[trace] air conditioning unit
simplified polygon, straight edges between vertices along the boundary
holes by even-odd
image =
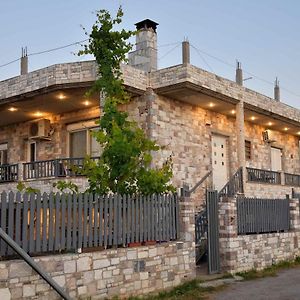
[[[262,132],[263,140],[263,141],[267,143],[271,143],[276,142],[276,140],[274,136],[274,132],[270,130],[266,130]]]
[[[50,139],[50,133],[51,129],[50,124],[50,120],[46,119],[43,119],[39,120],[30,124],[29,133],[29,138],[32,139]]]

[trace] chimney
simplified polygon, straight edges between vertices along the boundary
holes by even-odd
[[[241,63],[238,61],[237,60],[236,76],[236,82],[237,84],[242,86],[243,84],[243,75],[241,67]]]
[[[28,60],[27,51],[27,47],[23,48],[22,46],[22,54],[20,64],[20,74],[23,75],[28,73]]]
[[[136,41],[136,50],[129,53],[128,57],[129,65],[133,66],[144,71],[149,72],[157,70],[157,35],[156,30],[158,23],[148,19],[142,21],[135,24],[137,30]]]
[[[189,64],[190,64],[190,45],[188,40],[187,39],[182,42],[182,62],[184,65]]]
[[[278,78],[276,77],[274,89],[274,98],[276,101],[280,101],[280,90]]]

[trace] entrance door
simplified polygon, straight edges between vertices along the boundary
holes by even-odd
[[[226,137],[217,135],[213,135],[212,138],[212,164],[213,178],[213,182],[214,188],[218,191],[224,187],[228,180],[228,172],[227,151],[227,145],[226,141],[227,141]]]
[[[271,148],[271,167],[272,171],[281,171],[282,169],[282,150],[278,148],[272,147]]]

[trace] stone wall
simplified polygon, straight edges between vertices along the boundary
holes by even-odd
[[[86,82],[90,83],[95,81],[97,77],[97,67],[95,61],[86,61],[81,62],[57,64],[31,72],[27,74],[8,79],[0,82],[0,103],[8,98],[19,96],[19,95],[36,91],[53,86],[64,84],[73,84]],[[122,64],[121,68],[123,76],[124,84],[132,89],[145,92],[148,79],[147,78],[146,72],[137,69],[131,66]]]
[[[259,270],[283,260],[290,260],[300,255],[300,226],[299,203],[299,199],[290,199],[291,228],[289,232],[242,235],[237,235],[237,217],[236,198],[223,198],[220,204],[220,244],[221,266],[222,270],[233,273],[250,270],[254,268]]]
[[[57,283],[65,289],[73,299],[85,299],[89,296],[93,299],[102,299],[118,295],[122,297],[132,295],[144,294],[176,286],[185,279],[190,279],[194,277],[194,257],[191,253],[191,243],[178,241],[134,248],[120,248],[80,254],[61,254],[50,256],[38,257],[34,259]],[[0,296],[2,300],[15,299],[61,299],[54,290],[24,262],[20,260],[0,261]]]
[[[296,193],[300,193],[300,189],[299,187],[295,187],[283,185],[265,184],[261,183],[247,182],[244,187],[244,192],[246,197],[267,198],[285,198],[288,194],[291,198],[292,190],[293,188]]]
[[[165,149],[155,156],[157,162],[161,163],[171,156],[173,161],[173,184],[178,187],[182,187],[183,183],[187,183],[191,189],[211,168],[212,147],[211,142],[212,134],[220,134],[228,137],[228,154],[229,170],[228,179],[237,168],[237,163],[235,118],[231,118],[218,113],[203,109],[198,106],[190,104],[169,98],[156,95],[155,100],[152,105],[152,138],[156,140]],[[194,195],[196,206],[199,207],[204,200],[203,193],[206,185],[211,185],[211,177],[203,185],[198,195]]]
[[[79,190],[79,192],[83,192],[89,187],[87,179],[84,177],[71,177],[63,178],[65,177],[62,177],[58,178],[52,178],[36,180],[32,180],[24,181],[24,185],[37,189],[42,193],[46,192],[47,193],[53,192],[55,193],[59,191],[54,187],[52,185],[60,180],[63,180],[67,182],[72,182],[78,186]],[[11,191],[16,192],[17,190],[17,184],[16,182],[13,182],[9,183],[4,183],[0,184],[0,193],[4,191],[6,192],[10,192]]]

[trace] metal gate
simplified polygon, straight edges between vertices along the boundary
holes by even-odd
[[[219,229],[218,206],[218,192],[214,190],[207,190],[206,193],[206,208],[196,215],[195,220],[196,262],[198,264],[203,256],[207,254],[208,264],[208,270],[209,274],[218,273],[220,270],[219,240]]]

